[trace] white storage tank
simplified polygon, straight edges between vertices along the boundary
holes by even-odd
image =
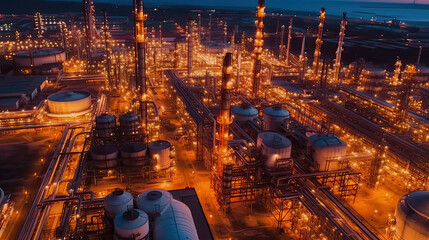
[[[113,136],[115,131],[116,125],[116,117],[112,115],[104,114],[101,115],[96,117],[95,122],[95,131],[98,137],[104,138]]]
[[[65,91],[59,92],[48,96],[47,100],[50,116],[55,117],[63,117],[76,116],[84,114],[90,111],[91,103],[91,93],[84,91]]]
[[[174,199],[173,199],[170,206],[167,209],[162,215],[155,219],[154,223],[153,238],[155,240],[198,240],[198,236],[197,232],[190,209],[183,203]]]
[[[234,121],[241,122],[250,120],[251,121],[252,121],[258,117],[258,110],[251,105],[249,104],[241,104],[243,105],[233,107],[232,110],[232,114],[234,117]]]
[[[280,127],[283,122],[287,119],[288,119],[290,115],[289,111],[285,109],[280,106],[274,106],[270,107],[264,108],[263,113],[263,130],[266,131],[278,131],[281,129]]]
[[[139,195],[136,201],[137,205],[137,207],[152,216],[155,217],[162,214],[170,205],[172,200],[172,196],[170,192],[160,189],[152,189],[144,192]]]
[[[137,209],[132,209],[119,213],[114,219],[114,240],[125,239],[137,239],[135,240],[149,239],[149,216],[144,211]]]
[[[258,134],[257,147],[262,146],[262,153],[266,158],[265,165],[269,168],[274,168],[278,159],[283,159],[290,158],[291,156],[292,143],[289,139],[276,132],[263,132]]]
[[[92,159],[91,163],[97,168],[110,168],[115,167],[117,166],[119,162],[118,157],[119,152],[117,146],[112,144],[107,144],[105,145],[93,146],[91,149],[90,154]]]
[[[104,206],[106,213],[106,215],[112,218],[113,218],[118,214],[127,210],[131,207],[133,207],[133,197],[131,193],[124,191],[120,189],[117,189],[111,193],[104,198]]]
[[[396,222],[395,229],[395,239],[406,240],[429,240],[429,191],[417,191],[406,194],[399,201],[395,213]]]
[[[157,168],[161,169],[161,170],[169,168],[171,165],[171,146],[170,142],[163,140],[158,140],[149,144],[149,150],[152,160],[156,160],[157,164]]]
[[[310,136],[309,141],[310,147],[311,145],[311,150],[310,154],[315,162],[319,165],[319,171],[327,171],[338,170],[340,167],[339,161],[346,155],[347,149],[347,144],[335,135],[333,134],[324,134],[320,135],[314,135]]]
[[[140,128],[139,118],[137,114],[133,113],[129,113],[121,115],[120,115],[119,119],[121,134],[127,136],[131,135],[136,134],[139,132]]]
[[[120,150],[122,161],[123,164],[127,166],[142,166],[146,162],[146,156],[147,148],[146,144],[145,144],[141,142],[133,142],[129,143],[126,143],[121,146]]]
[[[66,56],[64,51],[59,49],[51,48],[41,48],[43,49],[32,50],[31,53],[31,58],[30,55],[30,51],[21,51],[16,53],[14,57],[13,57],[15,62],[18,66],[25,67],[30,67],[31,63],[36,67],[46,64],[58,63],[62,62],[66,60]]]

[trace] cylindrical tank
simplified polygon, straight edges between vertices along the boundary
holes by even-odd
[[[170,142],[163,140],[158,140],[149,144],[149,151],[153,160],[156,160],[157,164],[157,168],[162,169],[166,169],[170,167],[171,165],[171,146]]]
[[[146,161],[146,153],[147,149],[146,144],[145,144],[141,142],[133,142],[129,143],[126,143],[121,146],[120,150],[122,161],[123,164],[127,166],[143,166]]]
[[[160,189],[152,189],[144,192],[139,195],[136,201],[137,205],[137,207],[152,216],[155,217],[162,214],[166,209],[166,208],[170,206],[172,200],[172,196],[170,192]]]
[[[403,196],[399,201],[395,213],[396,223],[395,228],[396,234],[395,239],[406,240],[429,240],[429,191],[416,191],[407,194]]]
[[[133,113],[128,113],[126,114],[120,115],[119,119],[121,134],[126,136],[133,135],[138,133],[140,129],[139,118],[137,114]]]
[[[106,211],[106,215],[112,218],[114,218],[117,214],[125,211],[129,209],[127,208],[133,207],[133,197],[131,193],[127,192],[124,191],[120,189],[117,189],[111,193],[104,198],[104,207]]]
[[[66,118],[70,115],[79,115],[84,114],[88,112],[91,106],[91,93],[84,91],[65,91],[59,92],[48,96],[47,100],[49,112],[59,117],[63,114]]]
[[[263,130],[266,131],[279,131],[280,129],[281,123],[285,121],[289,116],[290,115],[289,111],[279,106],[274,106],[270,107],[264,108],[263,113]]]
[[[312,135],[309,139],[309,143],[311,147],[310,154],[315,162],[319,165],[319,171],[327,171],[338,170],[340,166],[339,161],[346,155],[347,149],[347,144],[335,135],[333,134],[324,134],[320,135]]]
[[[92,161],[91,161],[93,165],[97,168],[110,168],[115,167],[119,164],[118,156],[119,150],[118,152],[118,147],[115,145],[110,144],[106,144],[106,145],[93,146],[90,153],[91,155]]]
[[[153,240],[180,240],[184,239],[191,240],[197,240],[199,239],[190,209],[183,203],[174,199],[173,199],[170,206],[167,209],[162,215],[155,219],[154,223],[153,236]]]
[[[115,116],[106,114],[102,114],[102,115],[96,117],[95,123],[96,123],[95,127],[95,131],[98,137],[104,138],[106,137],[110,137],[114,135],[116,124],[116,120]]]
[[[240,122],[249,120],[251,121],[257,118],[258,116],[258,110],[249,104],[241,104],[243,105],[233,107],[231,110],[232,110],[232,114],[234,117],[234,121]]]
[[[381,91],[383,83],[384,83],[385,79],[385,70],[380,68],[374,67],[369,67],[362,70],[362,72],[361,81],[366,85],[364,86],[367,91],[376,92],[377,92]]]
[[[114,219],[114,240],[125,239],[138,239],[136,240],[148,239],[149,235],[149,216],[144,211],[137,209],[133,209],[118,213]]]
[[[292,145],[291,141],[287,138],[276,132],[263,132],[258,134],[257,147],[262,146],[262,153],[266,158],[265,164],[268,168],[272,168],[276,166],[277,159],[285,159],[291,157],[291,151]]]
[[[64,51],[59,49],[51,48],[44,48],[42,49],[32,50],[31,53],[31,57],[30,55],[30,51],[21,51],[16,53],[14,57],[14,60],[17,65],[23,67],[29,67],[32,65],[31,64],[36,67],[46,64],[50,64],[55,63],[62,62],[66,60],[66,56]]]

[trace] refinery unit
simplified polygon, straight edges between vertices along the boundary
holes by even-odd
[[[0,76],[0,134],[5,140],[0,142],[0,149],[19,136],[34,146],[49,145],[46,155],[28,156],[37,166],[28,165],[33,184],[14,178],[11,183],[2,178],[0,184],[0,237],[7,239],[235,239],[364,239],[429,240],[429,68],[421,65],[421,47],[415,64],[398,58],[388,70],[360,59],[345,65],[342,58],[352,39],[346,38],[348,23],[347,14],[332,19],[328,9],[321,8],[317,16],[300,20],[297,16],[267,12],[265,0],[258,0],[253,26],[236,25],[232,14],[206,10],[190,11],[186,19],[156,21],[162,9],[149,9],[142,0],[135,0],[129,8],[131,28],[126,17],[108,16],[108,10],[97,16],[93,0],[82,0],[83,13],[77,15],[33,14],[34,28],[24,41],[17,30],[15,37],[0,43],[6,50],[2,56],[14,67],[7,76]],[[327,20],[338,25],[335,56],[323,55],[325,38],[334,34],[327,30]],[[276,26],[275,32],[267,30],[267,21]],[[10,186],[15,182],[23,184],[22,189]],[[309,39],[315,39],[310,49],[307,45]],[[45,141],[35,138],[46,135]]]

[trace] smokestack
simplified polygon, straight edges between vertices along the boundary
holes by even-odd
[[[192,31],[193,21],[189,19],[188,22],[188,37],[187,41],[188,49],[188,54],[187,52],[188,58],[187,70],[188,80],[192,79],[191,78],[192,72],[192,57],[193,51],[193,36]]]
[[[108,35],[109,37],[108,31],[107,16],[107,12],[108,11],[104,10],[104,39],[105,45],[106,63],[106,68],[108,83],[109,88],[110,86],[110,90],[112,88],[111,73],[110,75],[111,65],[110,52],[108,40]]]
[[[285,26],[283,25],[282,24],[281,29],[280,41],[279,52],[279,58],[282,59],[284,58],[284,40]]]
[[[319,19],[318,33],[317,35],[315,52],[314,52],[313,71],[313,76],[312,80],[315,81],[319,80],[318,79],[319,63],[321,52],[321,46],[323,42],[322,40],[324,23],[325,17],[325,9],[323,8],[321,8]]]
[[[290,52],[290,48],[292,36],[292,29],[293,19],[291,16],[289,25],[288,30],[288,39],[286,51],[286,66],[289,66]]]
[[[198,31],[198,38],[197,36],[198,43],[201,43],[201,14],[198,14],[198,28],[197,33]]]
[[[94,37],[95,33],[95,14],[94,5],[92,0],[83,0],[84,13],[85,25],[86,40],[87,52],[87,59],[91,64],[92,62],[92,58],[93,46],[92,41]]]
[[[303,34],[301,50],[299,58],[300,67],[299,76],[299,81],[301,82],[303,80],[305,71],[305,64],[306,66],[305,59],[305,44],[307,32],[306,30]]]
[[[334,83],[337,83],[338,82],[340,69],[341,63],[341,55],[343,50],[343,46],[345,34],[345,28],[347,24],[346,15],[346,14],[344,11],[340,27],[339,39],[338,46],[336,54],[336,57],[334,65],[334,75],[333,79]]]
[[[208,29],[208,42],[212,41],[211,40],[211,36],[212,24],[212,14],[209,14],[209,18]]]
[[[135,42],[136,40],[137,54],[137,70],[138,68],[137,78],[136,82],[137,82],[139,90],[140,112],[140,118],[144,125],[144,133],[147,137],[147,100],[146,77],[146,73],[145,52],[146,54],[145,43],[146,40],[144,22],[145,17],[143,11],[143,0],[136,0],[136,13],[135,18],[136,20],[135,25],[136,37]]]
[[[257,97],[259,95],[260,85],[261,60],[262,56],[261,56],[263,49],[263,42],[264,44],[263,35],[263,29],[264,25],[263,22],[263,18],[265,15],[265,0],[258,0],[257,11],[257,20],[255,21],[256,29],[256,34],[254,42],[254,54],[255,54],[253,74],[253,84],[252,89],[253,97]]]

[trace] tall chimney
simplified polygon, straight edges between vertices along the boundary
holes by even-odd
[[[280,42],[279,51],[279,57],[280,59],[284,59],[284,47],[285,49],[284,42],[284,37],[285,29],[285,25],[282,25],[281,28]]]
[[[111,90],[112,86],[112,83],[110,69],[111,71],[111,65],[110,50],[108,40],[109,35],[108,31],[107,16],[107,12],[108,11],[104,10],[104,36],[106,60],[106,68],[108,84],[107,84]]]
[[[319,80],[318,79],[319,63],[321,52],[321,46],[323,42],[322,40],[324,23],[325,17],[325,9],[323,8],[321,8],[319,19],[318,33],[317,35],[315,52],[314,52],[313,71],[313,76],[312,80],[315,81]]]
[[[253,84],[252,89],[253,97],[257,97],[259,95],[260,85],[261,60],[262,56],[261,56],[263,49],[264,40],[263,39],[263,29],[264,25],[263,22],[263,18],[265,15],[265,0],[258,0],[257,11],[257,20],[255,21],[256,29],[256,33],[254,43],[254,54],[255,54],[253,70]]]
[[[136,38],[135,38],[137,50],[137,70],[138,68],[137,77],[137,82],[139,90],[140,112],[140,118],[143,123],[144,136],[147,136],[147,100],[146,77],[146,68],[145,55],[146,51],[145,47],[146,35],[144,24],[145,17],[143,11],[143,0],[136,0],[136,13],[135,17],[136,21],[135,24]]]
[[[292,36],[292,29],[293,19],[291,16],[290,21],[288,29],[288,39],[286,51],[286,66],[289,66],[290,56],[290,48]]]
[[[339,39],[338,46],[336,54],[336,57],[334,65],[334,75],[333,79],[334,83],[338,83],[340,69],[341,63],[341,55],[343,50],[343,46],[345,34],[345,28],[347,24],[346,15],[346,14],[344,11],[340,27]]]

